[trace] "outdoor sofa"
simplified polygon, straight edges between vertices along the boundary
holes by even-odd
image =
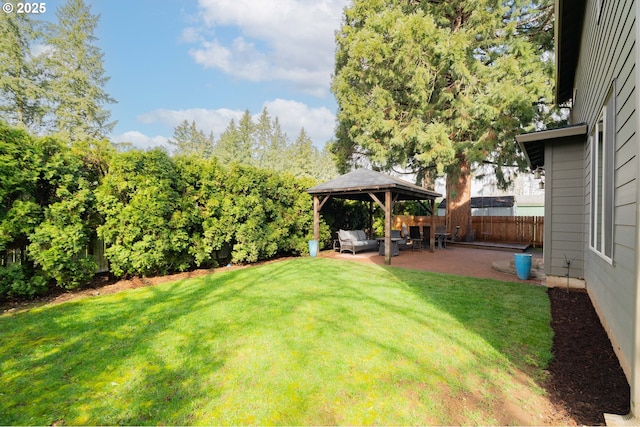
[[[375,239],[368,239],[364,231],[362,230],[341,230],[338,231],[338,238],[340,246],[340,253],[347,251],[350,251],[355,254],[360,251],[374,250],[378,250],[378,241]]]

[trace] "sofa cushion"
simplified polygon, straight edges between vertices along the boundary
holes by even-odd
[[[368,240],[367,239],[365,232],[362,230],[355,230],[355,233],[357,237],[357,240],[362,241]]]
[[[354,241],[354,242],[358,240],[357,235],[354,231],[348,230],[339,230],[339,239],[342,240],[349,240]]]
[[[355,242],[354,241],[354,246],[359,248],[362,249],[377,249],[378,245],[378,244],[377,240],[359,240]]]

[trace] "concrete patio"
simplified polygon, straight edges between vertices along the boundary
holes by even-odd
[[[392,257],[391,266],[473,277],[493,279],[503,281],[527,283],[538,285],[544,285],[544,279],[519,280],[515,274],[509,274],[496,270],[491,266],[495,263],[501,264],[508,263],[513,257],[513,253],[497,250],[448,246],[446,249],[441,249],[431,252],[427,249],[420,251],[402,250],[399,256]],[[348,253],[339,253],[332,250],[324,250],[318,256],[376,264],[385,266],[385,258],[374,251],[359,253],[355,255]],[[533,253],[532,265],[542,261],[542,253]]]

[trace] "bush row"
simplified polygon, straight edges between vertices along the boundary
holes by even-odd
[[[0,123],[0,298],[29,297],[45,291],[50,285],[70,289],[82,286],[92,278],[98,267],[90,248],[96,239],[103,239],[111,275],[118,277],[161,274],[216,266],[221,252],[227,251],[232,262],[248,263],[284,255],[305,253],[313,228],[312,200],[305,191],[314,181],[236,164],[223,168],[214,158],[171,157],[161,149],[117,152],[108,141],[69,144],[52,137],[39,138]],[[329,235],[328,227],[323,223],[321,229],[325,241]]]

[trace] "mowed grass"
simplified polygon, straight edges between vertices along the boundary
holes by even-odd
[[[544,392],[537,384],[550,357],[552,337],[548,296],[542,287],[445,275],[321,258],[299,258],[72,302],[0,317],[0,425],[98,424],[102,425],[195,424],[218,425],[294,425],[539,424],[535,407]]]

